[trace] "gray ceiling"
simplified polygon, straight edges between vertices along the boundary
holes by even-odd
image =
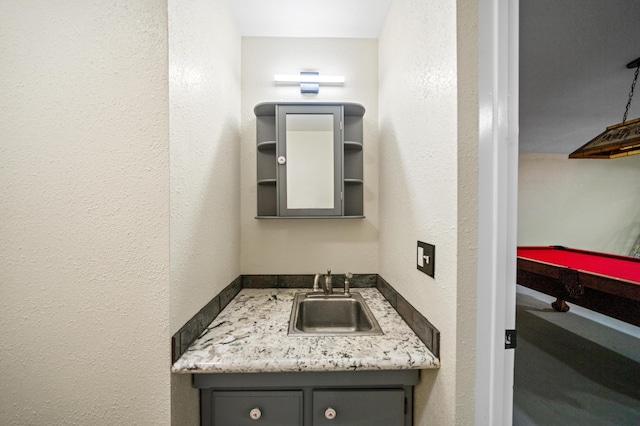
[[[640,0],[520,0],[520,150],[524,152],[570,153],[601,133],[608,126],[621,122],[635,70],[626,68],[626,64],[640,57]],[[640,118],[640,86],[639,82],[627,119]]]

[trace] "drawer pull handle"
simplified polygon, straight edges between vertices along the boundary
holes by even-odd
[[[253,408],[250,412],[250,418],[254,420],[256,420],[260,419],[262,414],[260,409],[258,408]]]
[[[331,420],[335,418],[336,416],[336,411],[332,408],[330,407],[326,409],[324,415],[325,413],[325,418]]]

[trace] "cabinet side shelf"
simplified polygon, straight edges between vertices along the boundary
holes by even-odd
[[[358,184],[363,184],[363,180],[361,179],[344,179],[344,183],[347,184],[353,185]]]
[[[275,185],[277,180],[277,179],[273,178],[275,179],[260,179],[257,181],[258,185]]]
[[[254,114],[257,116],[271,116],[275,117],[276,105],[276,104],[271,102],[267,102],[265,103],[261,103],[255,106],[254,109]]]
[[[344,149],[350,151],[357,151],[362,150],[363,146],[364,145],[360,142],[354,141],[344,141]]]
[[[275,150],[276,146],[276,141],[265,141],[257,144],[257,149],[260,151],[264,151]]]
[[[352,116],[361,117],[365,114],[365,109],[362,105],[353,103],[345,103],[344,106],[344,112],[345,116]]]

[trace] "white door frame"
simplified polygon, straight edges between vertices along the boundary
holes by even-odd
[[[518,43],[519,5],[518,0],[479,0],[479,93],[478,226],[477,307],[475,425],[511,425],[513,413],[513,390],[514,350],[505,350],[505,329],[515,329],[515,317],[517,217],[518,140]]]

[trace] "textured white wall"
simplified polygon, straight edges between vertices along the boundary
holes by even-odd
[[[0,422],[4,425],[37,425],[169,424],[169,131],[168,126],[167,3],[155,1],[30,1],[0,1],[0,159],[0,330],[2,354],[0,361]]]
[[[239,139],[240,113],[240,41],[227,0],[202,0],[186,2],[169,0],[169,30],[171,162],[171,334],[181,327],[209,301],[240,274],[240,143]]]
[[[188,2],[169,0],[169,60],[171,207],[171,306],[170,333],[174,334],[209,301],[240,274],[240,143],[239,139],[240,111],[240,56],[241,44],[227,0],[200,0]],[[191,386],[191,377],[187,375],[172,375],[171,391],[172,401],[172,424],[183,426],[199,424],[198,391]]]
[[[456,3],[412,1],[393,1],[379,40],[380,175],[380,238],[379,273],[440,330],[442,368],[435,372],[425,372],[416,390],[415,425],[440,425],[469,424],[473,417],[473,364],[475,321],[475,263],[458,262],[460,256],[476,257],[473,251],[462,251],[459,247],[473,248],[477,232],[475,203],[477,166],[474,153],[477,145],[477,120],[473,117],[469,123],[458,124],[458,113],[477,116],[477,106],[465,104],[458,106],[457,41],[457,27],[472,31],[475,24],[474,10],[461,9],[457,18]],[[416,240],[432,243],[436,246],[435,280],[416,270]],[[469,76],[461,85],[473,96],[475,62],[471,60]],[[475,51],[460,50],[460,55],[475,57]]]
[[[255,274],[317,273],[330,268],[336,273],[377,273],[378,232],[377,89],[378,85],[377,66],[377,39],[242,38],[242,110],[241,184],[242,274]],[[361,103],[366,109],[364,120],[364,201],[365,219],[256,219],[256,146],[254,105],[274,101],[340,101]],[[279,73],[296,73],[301,70],[316,70],[323,74],[345,76],[345,86],[321,86],[319,95],[301,95],[298,86],[275,86],[272,75]]]
[[[633,244],[640,235],[640,155],[610,160],[568,159],[566,155],[552,154],[520,154],[519,161],[518,245],[559,245],[595,251],[629,255]]]

